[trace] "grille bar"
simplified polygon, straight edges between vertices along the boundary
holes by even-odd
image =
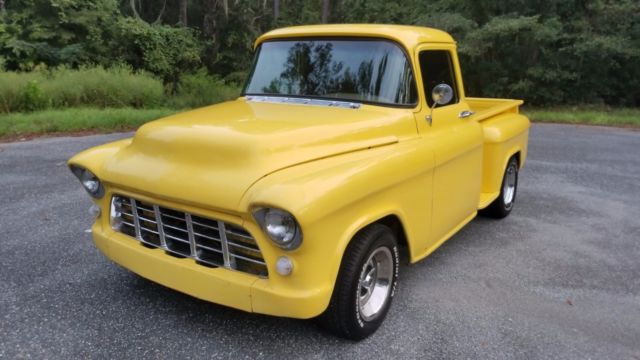
[[[136,200],[132,198],[130,203],[132,206],[132,213],[134,221],[135,231],[136,238],[141,239],[142,241],[141,230],[140,231],[139,217],[137,211]]]
[[[218,227],[214,227],[210,225],[203,224],[198,222],[192,221],[194,224],[200,226],[212,229],[213,230],[217,230],[220,228]]]
[[[155,247],[165,250],[167,254],[180,257],[193,258],[197,263],[207,266],[222,267],[267,277],[267,267],[261,252],[254,239],[244,228],[216,219],[211,219],[150,203],[144,202],[134,198],[117,195],[112,197],[111,218],[114,230],[135,238],[147,247]]]
[[[161,246],[163,249],[167,249],[166,241],[166,237],[164,231],[164,227],[159,207],[158,205],[153,205],[154,211],[154,215],[157,221],[157,225],[160,241]]]
[[[185,213],[185,216],[187,228],[189,243],[190,245],[191,257],[195,257],[197,256],[196,251],[196,247],[194,233],[193,226],[191,218],[191,214]]]
[[[223,259],[225,267],[229,268],[232,267],[231,262],[232,264],[232,260],[229,253],[228,241],[226,237],[226,232],[225,225],[222,221],[218,221],[218,227],[221,239],[221,246],[223,255]]]

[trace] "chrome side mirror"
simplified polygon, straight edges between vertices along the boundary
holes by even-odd
[[[449,103],[453,98],[453,90],[451,86],[447,84],[443,83],[435,86],[432,91],[431,96],[432,96],[433,104],[430,109],[430,114],[425,117],[431,127],[432,124],[432,117],[433,109],[438,105],[445,105]]]
[[[438,85],[433,88],[431,95],[434,103],[432,107],[433,109],[437,103],[437,105],[446,105],[452,100],[453,96],[453,91],[452,87],[448,85],[443,83]]]

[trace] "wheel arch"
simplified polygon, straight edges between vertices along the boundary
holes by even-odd
[[[403,222],[398,216],[394,214],[390,214],[366,226],[374,224],[381,224],[389,227],[394,234],[399,245],[405,246],[409,249],[409,244]]]
[[[510,155],[507,157],[503,167],[506,171],[506,168],[509,162],[512,158],[515,158],[517,162],[518,166],[518,169],[520,169],[522,162],[521,158],[522,154],[521,148],[520,150],[519,148],[517,149],[512,151],[511,155]]]
[[[405,226],[405,222],[402,215],[395,211],[386,213],[371,217],[366,221],[361,222],[354,230],[349,231],[348,240],[342,247],[343,249],[341,259],[341,263],[344,258],[345,252],[349,245],[359,233],[371,226],[377,224],[383,225],[389,228],[395,236],[398,246],[405,246],[407,250],[406,261],[410,262],[412,251],[411,243],[409,240]]]
[[[519,171],[521,169],[522,159],[521,161],[522,152],[521,148],[517,147],[515,147],[506,152],[506,156],[504,158],[500,174],[500,181],[499,185],[501,188],[502,184],[502,177],[503,177],[509,163],[512,158],[515,158],[517,162]]]

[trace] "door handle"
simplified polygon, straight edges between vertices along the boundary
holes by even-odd
[[[474,113],[474,112],[469,110],[465,110],[461,112],[460,111],[459,118],[462,119],[467,118],[475,114]]]

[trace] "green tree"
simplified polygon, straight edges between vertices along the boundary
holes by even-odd
[[[118,55],[126,62],[132,65],[137,69],[142,69],[158,75],[167,83],[177,84],[181,73],[187,73],[195,71],[201,66],[201,47],[193,30],[183,28],[149,24],[139,19],[131,18],[123,18],[118,21],[117,25],[121,51]]]
[[[0,46],[2,47],[2,56],[6,57],[7,67],[15,69],[29,69],[40,63],[51,65],[67,64],[73,66],[85,63],[96,63],[111,62],[110,56],[107,50],[113,38],[113,25],[118,17],[117,4],[114,0],[16,0],[7,3],[7,10],[4,17],[6,38]]]
[[[98,65],[108,67],[124,63],[136,69],[152,72],[174,87],[182,77],[204,67],[211,74],[238,84],[251,65],[254,40],[261,34],[276,27],[326,22],[343,23],[394,23],[436,27],[450,32],[457,40],[468,94],[479,96],[508,96],[524,98],[527,102],[541,105],[575,103],[640,106],[640,16],[640,3],[636,0],[432,0],[427,2],[418,0],[393,1],[381,0],[261,0],[0,0],[0,66],[10,70],[31,70],[41,65],[76,67]]]

